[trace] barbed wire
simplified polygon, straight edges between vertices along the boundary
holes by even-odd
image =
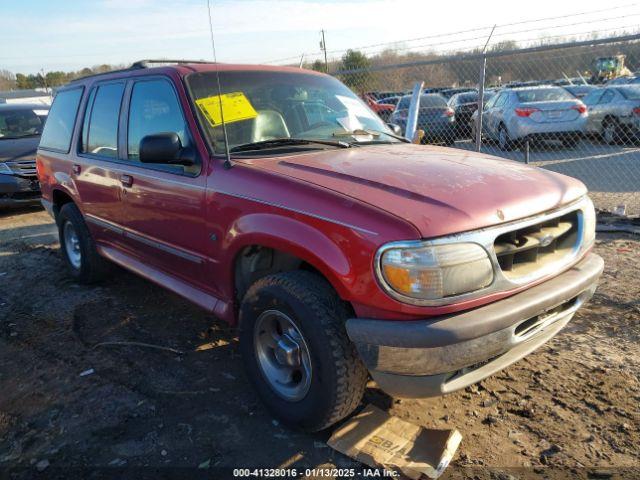
[[[383,47],[375,52],[364,52],[371,56],[378,55],[386,50],[391,50],[395,52],[406,52],[421,49],[426,50],[444,45],[448,45],[479,40],[486,40],[488,35],[476,36],[417,45],[401,45],[411,42],[427,39],[439,39],[472,32],[487,31],[493,27],[485,26],[448,33],[432,35],[388,42],[384,42],[343,49],[328,50],[327,53],[333,55],[332,62],[337,54],[343,54],[350,50],[366,51],[378,47]],[[543,31],[599,23],[603,23],[640,16],[640,13],[634,12],[612,17],[594,19],[576,22],[545,26],[522,30],[498,31],[507,27],[537,23],[553,20],[572,18],[623,9],[638,6],[638,2],[625,5],[567,15],[547,17],[508,23],[496,26],[496,32],[492,35],[492,44],[496,44],[493,39],[497,37],[514,36],[537,31]],[[305,59],[315,59],[325,54],[321,50],[262,62],[270,65],[288,61],[299,60],[303,54]],[[534,38],[524,39],[513,38],[514,41],[525,42],[540,40],[547,38],[556,38],[560,36],[543,36]],[[565,37],[592,33],[592,31],[561,35]],[[606,30],[629,28],[628,26],[623,27],[617,26]],[[464,48],[466,52],[477,46]]]

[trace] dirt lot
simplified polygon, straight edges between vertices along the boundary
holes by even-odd
[[[220,478],[217,467],[310,467],[329,464],[344,467],[358,465],[324,445],[330,432],[309,435],[288,431],[271,418],[258,401],[242,372],[234,333],[221,322],[178,297],[120,270],[107,283],[92,287],[77,286],[67,278],[59,254],[55,229],[45,212],[34,210],[0,215],[0,479],[12,472],[28,477],[38,471],[68,479],[70,468],[103,467],[102,474],[137,477],[152,471],[154,478],[177,474]],[[596,250],[607,262],[600,288],[591,303],[578,313],[567,329],[542,349],[479,385],[444,398],[419,401],[393,400],[371,386],[364,399],[401,417],[429,427],[458,427],[464,438],[446,478],[599,477],[640,478],[640,240],[636,237],[603,235],[599,237]],[[103,343],[132,341],[170,347],[185,353]]]

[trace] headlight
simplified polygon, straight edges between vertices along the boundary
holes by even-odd
[[[478,244],[466,243],[435,245],[428,245],[418,242],[394,246],[393,244],[383,247],[379,256],[379,273],[382,277],[381,281],[394,292],[402,296],[420,300],[430,301],[474,291],[490,285],[493,280],[493,268],[486,250]]]
[[[14,173],[11,169],[6,163],[0,162],[0,174],[6,174],[13,175]]]
[[[583,248],[588,248],[594,243],[596,234],[596,224],[597,220],[594,205],[592,201],[589,197],[586,197],[582,208],[583,220]]]

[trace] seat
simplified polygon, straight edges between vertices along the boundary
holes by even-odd
[[[259,110],[257,116],[254,120],[252,130],[252,142],[258,142],[278,138],[289,138],[290,134],[284,119],[279,112],[272,110]]]

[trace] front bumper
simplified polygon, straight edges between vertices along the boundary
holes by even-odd
[[[35,178],[24,178],[19,176],[0,174],[0,207],[7,206],[36,205],[40,203],[40,190],[38,182]]]
[[[412,398],[436,396],[452,392],[477,382],[519,360],[552,338],[569,322],[576,310],[593,295],[604,266],[602,258],[590,253],[576,265],[554,278],[511,297],[465,312],[426,320],[406,322],[365,319],[349,319],[346,324],[347,332],[372,376],[382,390],[393,396]]]

